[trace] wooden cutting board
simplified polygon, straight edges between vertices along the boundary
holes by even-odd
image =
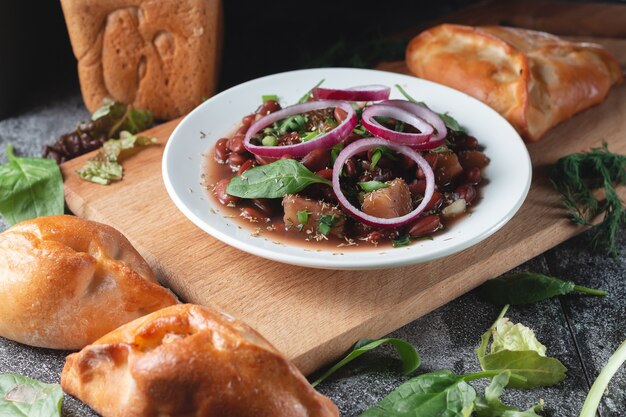
[[[612,91],[605,102],[574,117],[554,129],[541,142],[529,145],[534,171],[534,178],[528,197],[517,215],[498,232],[483,242],[456,255],[428,263],[395,269],[368,271],[340,271],[309,269],[282,264],[249,255],[224,244],[201,231],[180,213],[166,193],[161,176],[161,162],[163,147],[178,120],[161,125],[145,133],[159,139],[160,145],[145,150],[125,162],[124,180],[109,186],[101,186],[80,180],[74,172],[90,155],[73,160],[62,166],[68,207],[77,215],[111,225],[124,233],[157,272],[161,280],[187,302],[219,306],[256,328],[297,364],[304,373],[309,373],[339,356],[361,337],[377,338],[421,316],[488,280],[534,257],[582,231],[564,219],[559,197],[547,180],[549,166],[563,155],[587,150],[606,141],[613,152],[626,153],[626,83]],[[622,66],[626,60],[626,41],[618,41]],[[390,67],[403,72],[403,66],[396,63]]]

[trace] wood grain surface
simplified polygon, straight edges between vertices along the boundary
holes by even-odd
[[[481,243],[454,256],[427,263],[403,268],[371,271],[335,271],[311,269],[281,264],[246,254],[220,242],[198,229],[179,212],[166,193],[161,176],[161,161],[163,146],[178,120],[161,125],[146,133],[160,139],[161,145],[144,150],[124,163],[126,173],[124,180],[109,186],[101,186],[80,180],[74,172],[90,154],[62,165],[68,206],[77,215],[112,225],[126,235],[157,272],[161,280],[187,302],[219,306],[256,328],[284,353],[305,373],[309,373],[339,356],[360,338],[382,336],[470,290],[488,279],[499,275],[582,231],[564,219],[559,197],[546,179],[550,165],[563,155],[587,150],[606,141],[613,152],[626,153],[626,83],[614,89],[604,103],[581,113],[555,128],[540,142],[529,145],[534,176],[530,192],[518,214],[498,232]],[[622,51],[622,57],[626,56],[626,42],[611,39],[611,47]],[[394,63],[388,67],[402,72],[402,64]]]

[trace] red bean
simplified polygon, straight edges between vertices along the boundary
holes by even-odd
[[[333,179],[332,178],[333,170],[330,168],[325,168],[316,172],[316,175],[326,179],[329,180]]]
[[[435,214],[419,218],[410,228],[408,234],[413,237],[420,237],[429,234],[433,233],[441,228],[441,221],[439,216]]]
[[[227,138],[222,138],[217,141],[215,147],[215,159],[220,163],[225,163],[230,153],[230,152],[227,146],[228,140]]]
[[[226,205],[233,205],[237,203],[239,199],[238,197],[232,196],[226,193],[226,189],[230,182],[230,179],[223,179],[218,182],[215,186],[214,191],[216,197],[221,204]]]
[[[240,167],[249,159],[245,156],[237,153],[232,153],[228,158],[228,162],[231,167],[236,168]]]
[[[488,165],[489,160],[483,152],[477,151],[463,151],[459,153],[458,158],[461,165],[464,169],[467,169],[475,167],[481,169]]]
[[[343,122],[346,118],[347,114],[347,112],[342,109],[338,107],[335,107],[334,114],[335,120],[339,123]]]
[[[472,167],[465,171],[465,177],[467,182],[472,184],[476,184],[480,183],[482,178],[480,169],[476,167]]]
[[[466,184],[460,186],[455,189],[455,193],[458,197],[463,199],[466,201],[466,205],[471,205],[475,199],[477,195],[476,189],[470,184]]]
[[[246,150],[244,146],[244,135],[238,133],[228,140],[228,148],[233,152],[238,154],[242,154],[246,152]]]
[[[265,219],[266,217],[262,215],[259,211],[254,208],[250,207],[245,207],[240,210],[240,215],[245,219],[251,222],[259,222]]]
[[[349,158],[346,162],[343,168],[343,172],[344,172],[346,176],[351,177],[355,176],[357,173],[356,163],[354,159],[353,158]]]
[[[478,141],[476,138],[472,136],[469,136],[465,138],[464,143],[464,148],[468,150],[473,150],[477,149],[478,145]]]
[[[253,199],[252,202],[263,214],[266,217],[270,217],[274,215],[277,211],[277,207],[276,200],[263,198]]]
[[[424,211],[429,211],[437,209],[440,207],[443,201],[443,198],[442,194],[438,191],[434,191],[432,196],[430,200],[427,204],[424,209]]]
[[[241,135],[245,136],[250,126],[250,124],[242,124],[242,126],[240,126],[236,132],[236,135]]]
[[[330,153],[328,149],[318,148],[313,150],[306,155],[302,158],[301,163],[310,170],[314,172],[326,168],[330,161]]]
[[[281,109],[281,107],[277,101],[273,100],[267,100],[257,109],[256,113],[262,115],[266,115],[277,111]]]
[[[424,179],[416,179],[411,182],[408,186],[410,191],[413,195],[419,195],[423,196],[425,192],[426,184],[426,180]]]
[[[243,118],[242,119],[242,124],[250,126],[255,120],[255,115],[253,114],[249,115],[248,115]]]
[[[237,173],[240,175],[256,165],[256,161],[252,159],[248,159],[250,160],[245,161],[240,167]]]

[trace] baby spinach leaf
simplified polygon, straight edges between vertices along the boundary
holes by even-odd
[[[480,365],[484,371],[503,371],[507,370],[526,379],[526,380],[511,379],[508,385],[515,388],[534,388],[540,386],[548,386],[556,384],[564,379],[567,368],[557,359],[545,356],[545,347],[536,339],[532,330],[518,323],[514,325],[504,318],[509,306],[507,305],[503,309],[495,323],[481,336],[481,343],[476,352]],[[491,347],[491,351],[487,353],[490,341],[493,336],[494,342]]]
[[[442,416],[449,417],[469,417],[473,409],[476,392],[465,380],[463,376],[458,376],[447,370],[420,375],[404,383],[376,405],[362,413],[360,417],[438,417]]]
[[[543,300],[559,295],[564,295],[576,291],[590,295],[604,296],[608,293],[604,291],[580,286],[571,281],[567,281],[537,273],[524,272],[508,274],[492,280],[488,281],[479,288],[479,296],[483,299],[489,302],[500,305],[510,304],[514,305],[534,303]]]
[[[502,372],[493,378],[490,384],[485,390],[485,396],[477,398],[475,402],[475,410],[478,417],[541,417],[535,412],[540,410],[543,405],[543,401],[526,411],[520,411],[518,408],[504,404],[500,399],[505,387],[509,384],[509,380],[511,376],[511,372],[507,370]]]
[[[316,175],[299,162],[292,159],[282,159],[272,163],[255,167],[247,171],[243,174],[232,178],[226,190],[227,194],[243,198],[279,198],[289,194],[297,193],[312,184],[319,183],[333,186],[330,181]]]
[[[0,165],[0,212],[8,224],[12,225],[22,221],[41,216],[64,214],[64,199],[63,182],[60,170],[56,162],[48,159],[17,157],[14,154],[12,145],[7,145],[6,152],[8,163]]]
[[[419,355],[413,346],[409,343],[403,340],[394,338],[385,338],[377,340],[362,339],[357,342],[351,352],[325,372],[311,384],[313,388],[341,368],[355,359],[367,352],[374,349],[383,344],[391,344],[398,352],[402,361],[403,373],[408,374],[417,369],[420,365],[420,359]]]
[[[59,384],[48,384],[29,378],[20,375],[10,374],[2,374],[0,377],[0,415],[4,417],[60,417],[63,393]]]

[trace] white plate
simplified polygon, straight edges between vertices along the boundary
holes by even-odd
[[[518,211],[528,192],[531,179],[531,165],[526,146],[511,125],[495,111],[477,100],[453,89],[414,77],[373,70],[340,68],[324,68],[288,72],[264,77],[241,84],[223,92],[206,101],[193,111],[176,127],[165,148],[162,169],[166,189],[176,205],[189,220],[214,237],[238,249],[272,260],[302,266],[335,269],[378,269],[419,263],[451,255],[480,242],[500,229]],[[436,235],[433,241],[419,241],[407,247],[395,248],[361,248],[346,250],[340,254],[341,249],[316,251],[303,247],[277,244],[262,236],[254,237],[249,230],[241,229],[230,219],[221,214],[222,207],[207,196],[201,184],[203,156],[217,140],[233,129],[243,116],[250,113],[259,105],[262,95],[277,94],[283,106],[294,103],[321,79],[325,79],[324,86],[342,88],[367,84],[402,85],[415,99],[426,102],[436,112],[449,112],[479,140],[491,162],[482,174],[489,181],[482,189],[482,199],[472,212],[457,222],[448,230]],[[392,88],[392,98],[402,98],[397,89]]]

